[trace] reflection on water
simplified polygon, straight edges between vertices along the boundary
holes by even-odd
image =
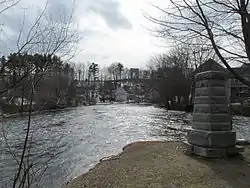
[[[150,106],[142,106],[134,105],[121,104],[117,105],[100,105],[85,107],[81,107],[55,112],[49,112],[32,117],[32,139],[31,141],[32,145],[31,152],[32,160],[36,163],[35,167],[39,175],[46,167],[46,172],[41,176],[40,187],[57,187],[65,181],[86,171],[92,165],[98,162],[101,158],[121,152],[122,147],[127,144],[135,141],[144,140],[183,140],[186,134],[185,130],[190,128],[191,124],[191,115],[183,112],[168,111]],[[16,118],[4,120],[3,124],[6,130],[9,145],[16,156],[20,155],[27,123],[27,117],[14,117]],[[0,175],[0,188],[11,178],[16,167],[16,163],[8,152],[6,145],[3,145],[3,138],[1,138],[2,146],[2,154],[0,160],[0,169],[3,169]],[[249,138],[250,132],[248,124],[250,118],[245,118],[235,117],[233,121],[239,138]]]

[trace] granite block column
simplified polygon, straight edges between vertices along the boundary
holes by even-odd
[[[193,120],[192,129],[188,133],[187,138],[188,144],[193,154],[206,157],[225,157],[229,155],[235,154],[245,149],[242,147],[236,146],[236,132],[232,130],[230,108],[228,103],[226,85],[227,78],[226,73],[218,71],[205,71],[207,72],[198,73],[195,77],[196,84],[194,101]]]

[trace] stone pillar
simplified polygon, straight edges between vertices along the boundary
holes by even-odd
[[[228,102],[227,95],[226,82],[227,80],[226,73],[217,71],[205,71],[207,72],[198,73],[195,77],[196,84],[194,101],[193,120],[192,129],[188,133],[187,138],[188,144],[193,154],[206,157],[225,157],[229,155],[235,154],[245,149],[242,147],[236,146],[236,132],[232,131],[231,120],[230,108]]]

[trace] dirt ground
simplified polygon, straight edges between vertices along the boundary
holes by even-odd
[[[250,188],[250,148],[246,146],[244,154],[233,158],[223,159],[206,159],[195,156],[189,156],[185,154],[184,144],[176,142],[136,142],[124,147],[124,151],[120,155],[114,156],[106,160],[103,160],[88,172],[74,179],[62,187],[65,188],[148,188],[228,188]]]

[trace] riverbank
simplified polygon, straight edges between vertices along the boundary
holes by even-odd
[[[247,146],[242,156],[222,160],[220,159],[205,159],[193,156],[189,156],[185,154],[185,148],[183,144],[179,142],[160,142],[154,141],[152,142],[138,142],[130,144],[124,147],[122,153],[116,156],[101,160],[95,167],[88,172],[76,178],[61,187],[66,188],[79,188],[83,187],[110,188],[132,188],[139,187],[144,188],[148,187],[153,188],[216,188],[220,187],[233,188],[246,188],[250,187],[250,182],[249,178],[250,174],[250,148]]]
[[[232,115],[237,115],[241,116],[250,117],[250,104],[245,104],[245,105],[238,103],[234,103],[232,104],[231,105],[231,109]]]
[[[116,104],[118,105],[122,104],[126,104],[128,103],[115,102],[109,103],[110,102],[106,103],[102,103],[90,104],[92,103],[86,104],[86,103],[78,105],[56,106],[58,107],[48,108],[35,107],[38,109],[41,109],[39,110],[32,110],[31,115],[36,115],[41,114],[45,112],[49,112],[60,111],[70,109],[75,107],[84,106],[102,105],[112,105]],[[27,116],[29,115],[29,111],[27,108],[22,111],[24,112],[19,112],[20,110],[20,106],[14,105],[9,105],[11,106],[15,106],[10,108],[7,110],[3,110],[2,108],[2,113],[0,110],[0,116],[4,117],[5,118],[9,118],[19,116]],[[149,103],[132,103],[130,104],[135,104],[145,106],[150,106],[153,104]],[[157,107],[156,105],[155,107]],[[0,108],[1,110],[1,106]],[[14,111],[13,109],[14,107]]]
[[[73,106],[68,106],[57,108],[47,109],[37,110],[33,110],[31,113],[31,115],[36,115],[41,114],[46,112],[50,112],[61,111],[69,109],[76,107],[78,106],[75,106],[71,105]],[[10,118],[18,116],[28,116],[29,114],[29,112],[27,111],[23,111],[25,112],[11,113],[4,113],[0,114],[0,116],[2,116],[4,118]]]

